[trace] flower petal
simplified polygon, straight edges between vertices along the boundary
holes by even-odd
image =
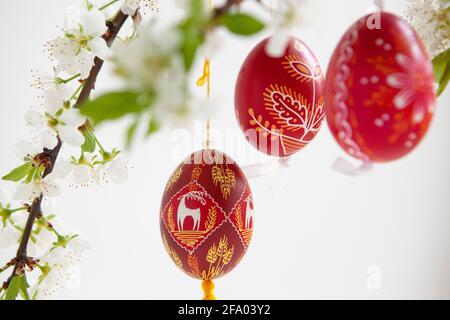
[[[34,128],[42,128],[46,123],[46,119],[44,115],[38,112],[33,110],[30,110],[25,113],[25,118],[27,125],[28,125]]]
[[[76,128],[69,126],[60,126],[59,125],[58,130],[61,140],[70,145],[76,147],[80,147],[84,142],[84,138],[81,132]]]
[[[126,165],[127,164],[119,159],[117,159],[112,161],[108,169],[108,174],[112,181],[113,182],[118,184],[122,184],[126,182],[128,178],[128,171]]]
[[[60,120],[64,122],[67,126],[75,127],[77,128],[81,126],[85,123],[86,119],[80,114],[79,110],[75,109],[71,108],[73,109],[65,110],[64,113],[60,116]]]
[[[34,188],[33,184],[20,184],[17,188],[15,193],[14,196],[14,200],[23,201],[27,201],[31,199],[33,194],[34,194]]]
[[[53,56],[57,59],[63,68],[67,71],[66,68],[67,66],[72,64],[77,54],[78,46],[76,42],[70,39],[63,37],[59,37],[51,42],[51,52]]]
[[[42,181],[40,186],[41,190],[46,196],[51,197],[55,197],[60,195],[60,188],[49,176]]]
[[[96,56],[103,60],[105,60],[111,56],[111,51],[106,42],[102,37],[98,37],[93,39],[89,42],[89,46],[94,54]]]
[[[56,133],[52,130],[48,128],[41,132],[41,142],[43,146],[49,149],[53,149],[58,143],[58,141]]]
[[[94,64],[94,55],[92,54],[88,51],[83,49],[78,54],[76,58],[76,62],[75,63],[77,72],[81,73],[80,74],[80,79],[84,80],[85,79],[89,77],[90,71]]]
[[[40,150],[37,148],[31,143],[21,140],[16,145],[16,155],[17,155],[19,159],[23,160],[24,158],[31,157],[38,153]]]
[[[90,171],[88,167],[84,165],[74,165],[73,171],[74,179],[75,183],[81,185],[85,185],[89,183],[91,179]]]
[[[288,33],[283,30],[279,30],[279,31],[273,34],[266,45],[265,52],[271,57],[276,58],[280,58],[284,54],[289,43],[290,37]]]
[[[92,10],[82,12],[80,16],[80,23],[83,28],[83,32],[85,35],[96,36],[101,36],[107,30],[105,18],[104,14],[99,10],[95,8],[90,9]]]
[[[57,161],[52,173],[57,177],[63,179],[67,177],[73,169],[73,164],[67,161]]]
[[[80,251],[80,252],[83,251],[88,250],[90,249],[90,245],[83,237],[79,236],[77,236],[69,242],[69,246],[75,250]]]
[[[49,89],[45,94],[44,99],[44,103],[50,112],[54,113],[62,107],[64,102],[63,98],[60,93],[57,89]]]

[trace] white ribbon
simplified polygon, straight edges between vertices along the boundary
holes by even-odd
[[[378,7],[380,11],[383,11],[384,9],[384,0],[374,0],[375,7],[376,6]]]
[[[367,163],[363,162],[358,166],[343,158],[339,157],[338,157],[333,165],[333,169],[336,171],[345,175],[352,176],[358,176],[362,174],[368,173],[373,167],[372,163]]]
[[[273,173],[274,171],[273,161],[267,161],[267,162],[250,165],[242,167],[242,170],[248,179],[252,179],[269,175]]]
[[[250,165],[242,167],[243,172],[248,179],[253,179],[266,176],[276,176],[271,184],[270,182],[268,189],[270,190],[281,189],[286,185],[288,176],[287,173],[289,172],[290,164],[290,158],[280,158],[276,160],[271,160],[266,162]]]

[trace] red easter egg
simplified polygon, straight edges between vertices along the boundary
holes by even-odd
[[[393,14],[382,12],[380,16],[380,28],[376,28],[367,21],[373,18],[369,15],[362,18],[352,25],[340,41],[332,57],[328,70],[326,82],[326,99],[325,108],[328,124],[336,140],[347,153],[365,162],[381,162],[395,160],[409,153],[421,140],[426,133],[432,119],[436,100],[433,71],[429,56],[416,33],[406,22]]]
[[[245,253],[252,237],[254,218],[252,194],[247,180],[239,166],[227,155],[217,150],[201,150],[190,155],[184,162],[179,165],[170,178],[166,186],[161,205],[160,218],[161,235],[166,249],[175,264],[187,274],[195,278],[203,280],[211,280],[221,277],[233,269],[239,262]]]
[[[275,58],[268,56],[265,49],[269,39],[264,40],[255,47],[248,56],[242,66],[237,81],[235,91],[235,109],[237,119],[248,141],[260,151],[272,156],[287,157],[299,151],[315,137],[321,126],[324,115],[323,105],[324,79],[321,67],[313,53],[301,40],[291,37],[283,57]]]

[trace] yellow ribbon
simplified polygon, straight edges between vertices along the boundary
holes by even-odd
[[[203,300],[216,300],[216,298],[214,295],[214,284],[212,280],[204,280],[202,283],[202,288],[204,292],[204,296]]]
[[[204,59],[203,73],[201,77],[199,78],[198,79],[196,83],[198,87],[204,86],[206,83],[207,87],[207,96],[209,99],[210,95],[210,60],[207,58]]]

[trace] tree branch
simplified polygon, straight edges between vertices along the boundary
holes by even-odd
[[[40,196],[34,199],[29,209],[29,213],[23,234],[16,254],[14,267],[10,276],[3,286],[7,288],[13,277],[22,271],[19,267],[24,265],[22,263],[28,259],[27,253],[27,249],[35,221],[37,217],[41,212],[41,205],[43,198],[42,193]],[[96,57],[94,61],[94,65],[91,70],[88,78],[84,81],[82,90],[74,106],[74,107],[79,108],[89,97],[92,90],[95,89],[95,85],[97,77],[103,66],[103,60]],[[43,152],[36,156],[46,167],[43,177],[44,178],[52,172],[63,143],[58,137],[58,143],[55,148],[51,149],[44,148]],[[128,16],[119,11],[115,18],[107,23],[108,28],[103,37],[110,47],[128,18]]]
[[[102,68],[104,61],[97,57],[94,60],[94,65],[91,70],[88,78],[84,82],[83,87],[77,100],[74,107],[80,107],[89,97],[92,90],[95,89],[95,85],[98,75]],[[108,29],[103,36],[109,47],[111,46],[128,17],[120,11],[117,15],[112,21],[108,22]]]
[[[213,17],[216,18],[221,16],[225,14],[234,6],[238,6],[245,0],[228,0],[220,7],[215,8],[213,12]]]

